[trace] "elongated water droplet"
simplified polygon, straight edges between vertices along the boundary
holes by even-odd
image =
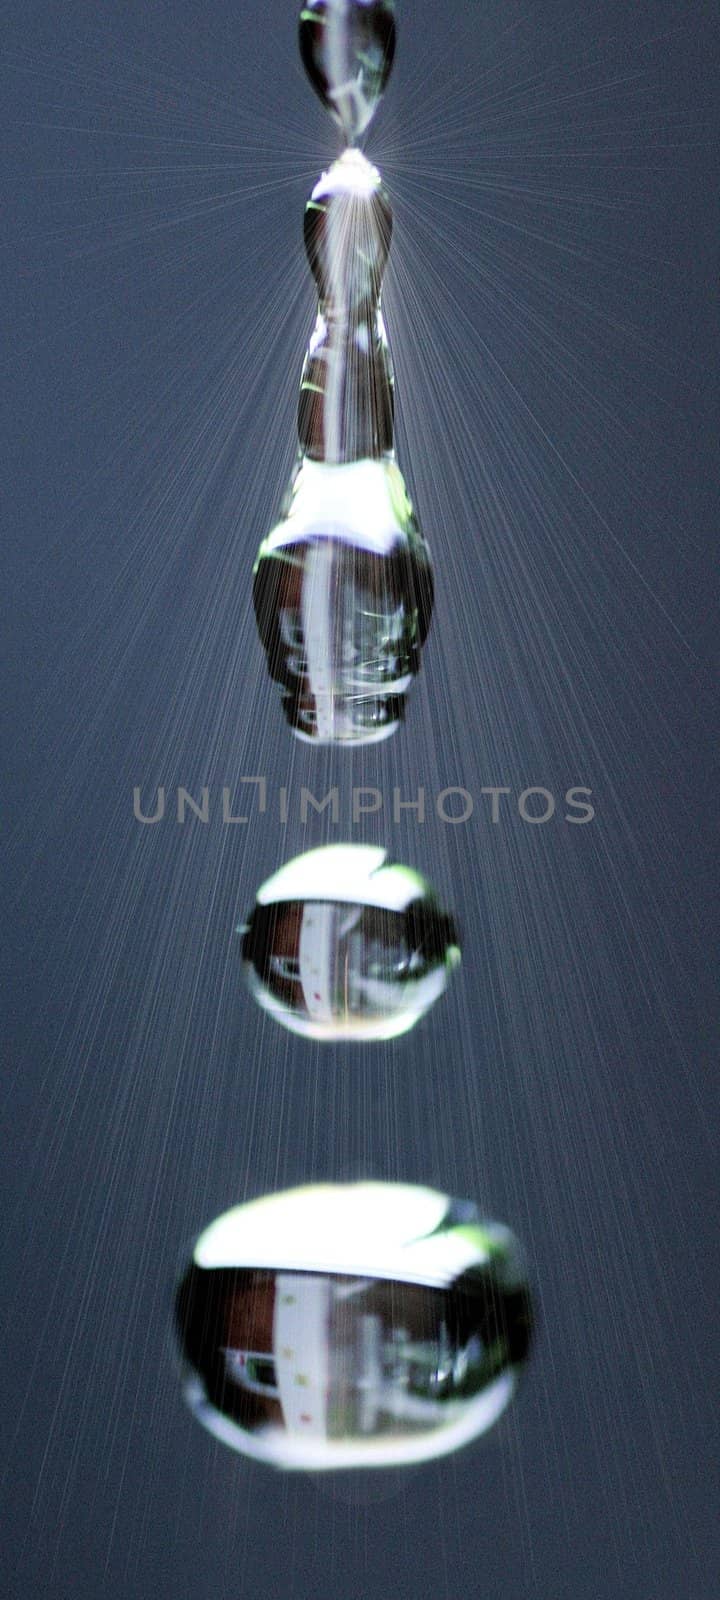
[[[364,132],[374,113],[391,71],[395,47],[395,7],[391,0],[307,0],[299,16],[299,43],[302,60],[311,83],[323,104],[342,128],[347,142],[352,143]]]
[[[299,737],[325,744],[366,744],[389,736],[404,716],[405,696],[420,667],[421,650],[429,628],[433,601],[433,581],[428,549],[420,533],[399,470],[393,461],[364,460],[340,467],[304,460],[295,477],[284,516],[261,546],[254,573],[253,597],[258,628],[272,678],[281,686],[286,717]]]

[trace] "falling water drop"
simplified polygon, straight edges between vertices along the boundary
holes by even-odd
[[[258,628],[271,677],[280,685],[286,717],[298,737],[319,744],[366,744],[388,737],[403,719],[406,694],[420,667],[421,650],[429,628],[433,601],[433,581],[428,549],[420,533],[396,463],[368,460],[337,466],[304,459],[296,473],[283,517],[261,546],[254,571],[253,598]]]
[[[430,885],[418,872],[390,860],[382,847],[341,844],[315,849],[285,864],[257,891],[256,904],[244,930],[242,953],[250,986],[260,1006],[293,1033],[320,1040],[383,1040],[411,1030],[442,994],[461,955],[454,920],[442,910]]]
[[[301,56],[310,81],[324,106],[341,126],[348,143],[353,143],[365,130],[373,116],[390,74],[395,48],[395,8],[393,0],[308,0],[300,14],[299,39]]]
[[[182,1351],[184,1396],[197,1418],[215,1436],[239,1452],[279,1467],[316,1471],[403,1466],[445,1455],[487,1432],[511,1401],[530,1341],[533,1312],[517,1239],[503,1225],[481,1219],[475,1206],[425,1188],[390,1183],[316,1184],[239,1205],[214,1221],[199,1238],[176,1298],[176,1326]]]

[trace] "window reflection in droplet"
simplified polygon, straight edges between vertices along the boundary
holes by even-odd
[[[529,1291],[518,1243],[506,1227],[481,1219],[472,1205],[458,1222],[452,1201],[436,1191],[397,1184],[312,1185],[236,1207],[212,1223],[199,1239],[176,1298],[176,1322],[183,1360],[184,1395],[198,1419],[216,1436],[240,1452],[282,1467],[316,1470],[404,1465],[449,1453],[487,1431],[509,1403],[529,1347],[532,1319]]]
[[[280,685],[286,718],[297,735],[315,743],[364,744],[390,735],[404,716],[405,696],[420,667],[421,651],[429,629],[433,600],[433,580],[428,549],[421,535],[396,463],[367,460],[338,466],[306,460],[298,468],[282,519],[261,546],[254,572],[253,598],[259,634],[266,653],[270,676]]]
[[[242,954],[250,987],[262,1008],[292,1032],[316,1039],[389,1039],[410,1030],[441,995],[460,956],[457,930],[452,917],[442,910],[430,885],[419,873],[388,859],[385,849],[363,845],[334,845],[311,851],[287,863],[258,890],[255,906],[243,931]]]

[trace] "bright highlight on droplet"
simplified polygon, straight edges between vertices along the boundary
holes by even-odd
[[[260,1006],[291,1032],[319,1040],[386,1040],[411,1030],[444,992],[451,972],[459,959],[459,942],[453,919],[441,909],[430,885],[416,871],[389,861],[385,850],[362,845],[336,845],[314,850],[289,862],[258,890],[254,909],[244,928],[242,954],[249,986]]]
[[[176,1326],[182,1355],[184,1396],[198,1419],[213,1434],[239,1452],[279,1467],[312,1470],[405,1465],[447,1454],[489,1430],[510,1401],[530,1344],[533,1311],[518,1243],[506,1227],[480,1219],[476,1207],[427,1189],[395,1184],[313,1185],[238,1206],[215,1221],[200,1237],[176,1297]]]
[[[299,16],[299,40],[301,56],[310,81],[322,103],[341,127],[348,143],[354,143],[366,129],[375,111],[390,74],[395,50],[395,7],[391,0],[307,0]]]
[[[296,473],[282,518],[261,546],[254,571],[253,598],[258,628],[271,678],[280,686],[285,715],[296,736],[320,744],[367,744],[390,735],[404,718],[406,695],[418,671],[432,613],[433,580],[428,549],[421,535],[398,468],[393,463],[367,460],[338,467],[305,460]]]

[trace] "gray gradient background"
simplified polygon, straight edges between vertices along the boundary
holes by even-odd
[[[709,3],[404,4],[396,72],[366,146],[390,184],[397,223],[385,300],[400,395],[399,453],[435,555],[439,598],[423,670],[400,735],[380,751],[333,758],[293,746],[265,673],[249,607],[250,566],[290,470],[298,369],[314,308],[301,242],[302,203],[335,143],[300,71],[292,4],[10,4],[3,15],[4,299],[7,309],[3,627],[5,1112],[2,1136],[2,1590],[9,1597],[352,1597],[496,1595],[505,1600],[710,1600],[717,1591],[715,1118],[710,850],[717,809],[707,779],[712,723],[712,559],[717,523],[717,25]],[[478,1200],[523,1236],[538,1294],[539,1336],[521,1396],[492,1436],[457,1458],[392,1482],[313,1484],[252,1468],[204,1436],[180,1405],[168,1327],[173,1284],[195,1232],[232,1201],[310,1178],[369,1176],[425,1181]],[[327,1051],[278,1035],[241,991],[232,923],[281,857],[348,829],[277,822],[276,787],[339,783],[346,814],[352,782],[468,788],[479,802],[467,826],[369,819],[363,833],[429,872],[465,930],[464,964],[445,1000],[413,1035],[382,1048]],[[132,785],[215,785],[261,771],[269,777],[269,811],[245,829],[133,822]],[[591,826],[490,824],[478,791],[491,784],[592,787],[598,812]]]

